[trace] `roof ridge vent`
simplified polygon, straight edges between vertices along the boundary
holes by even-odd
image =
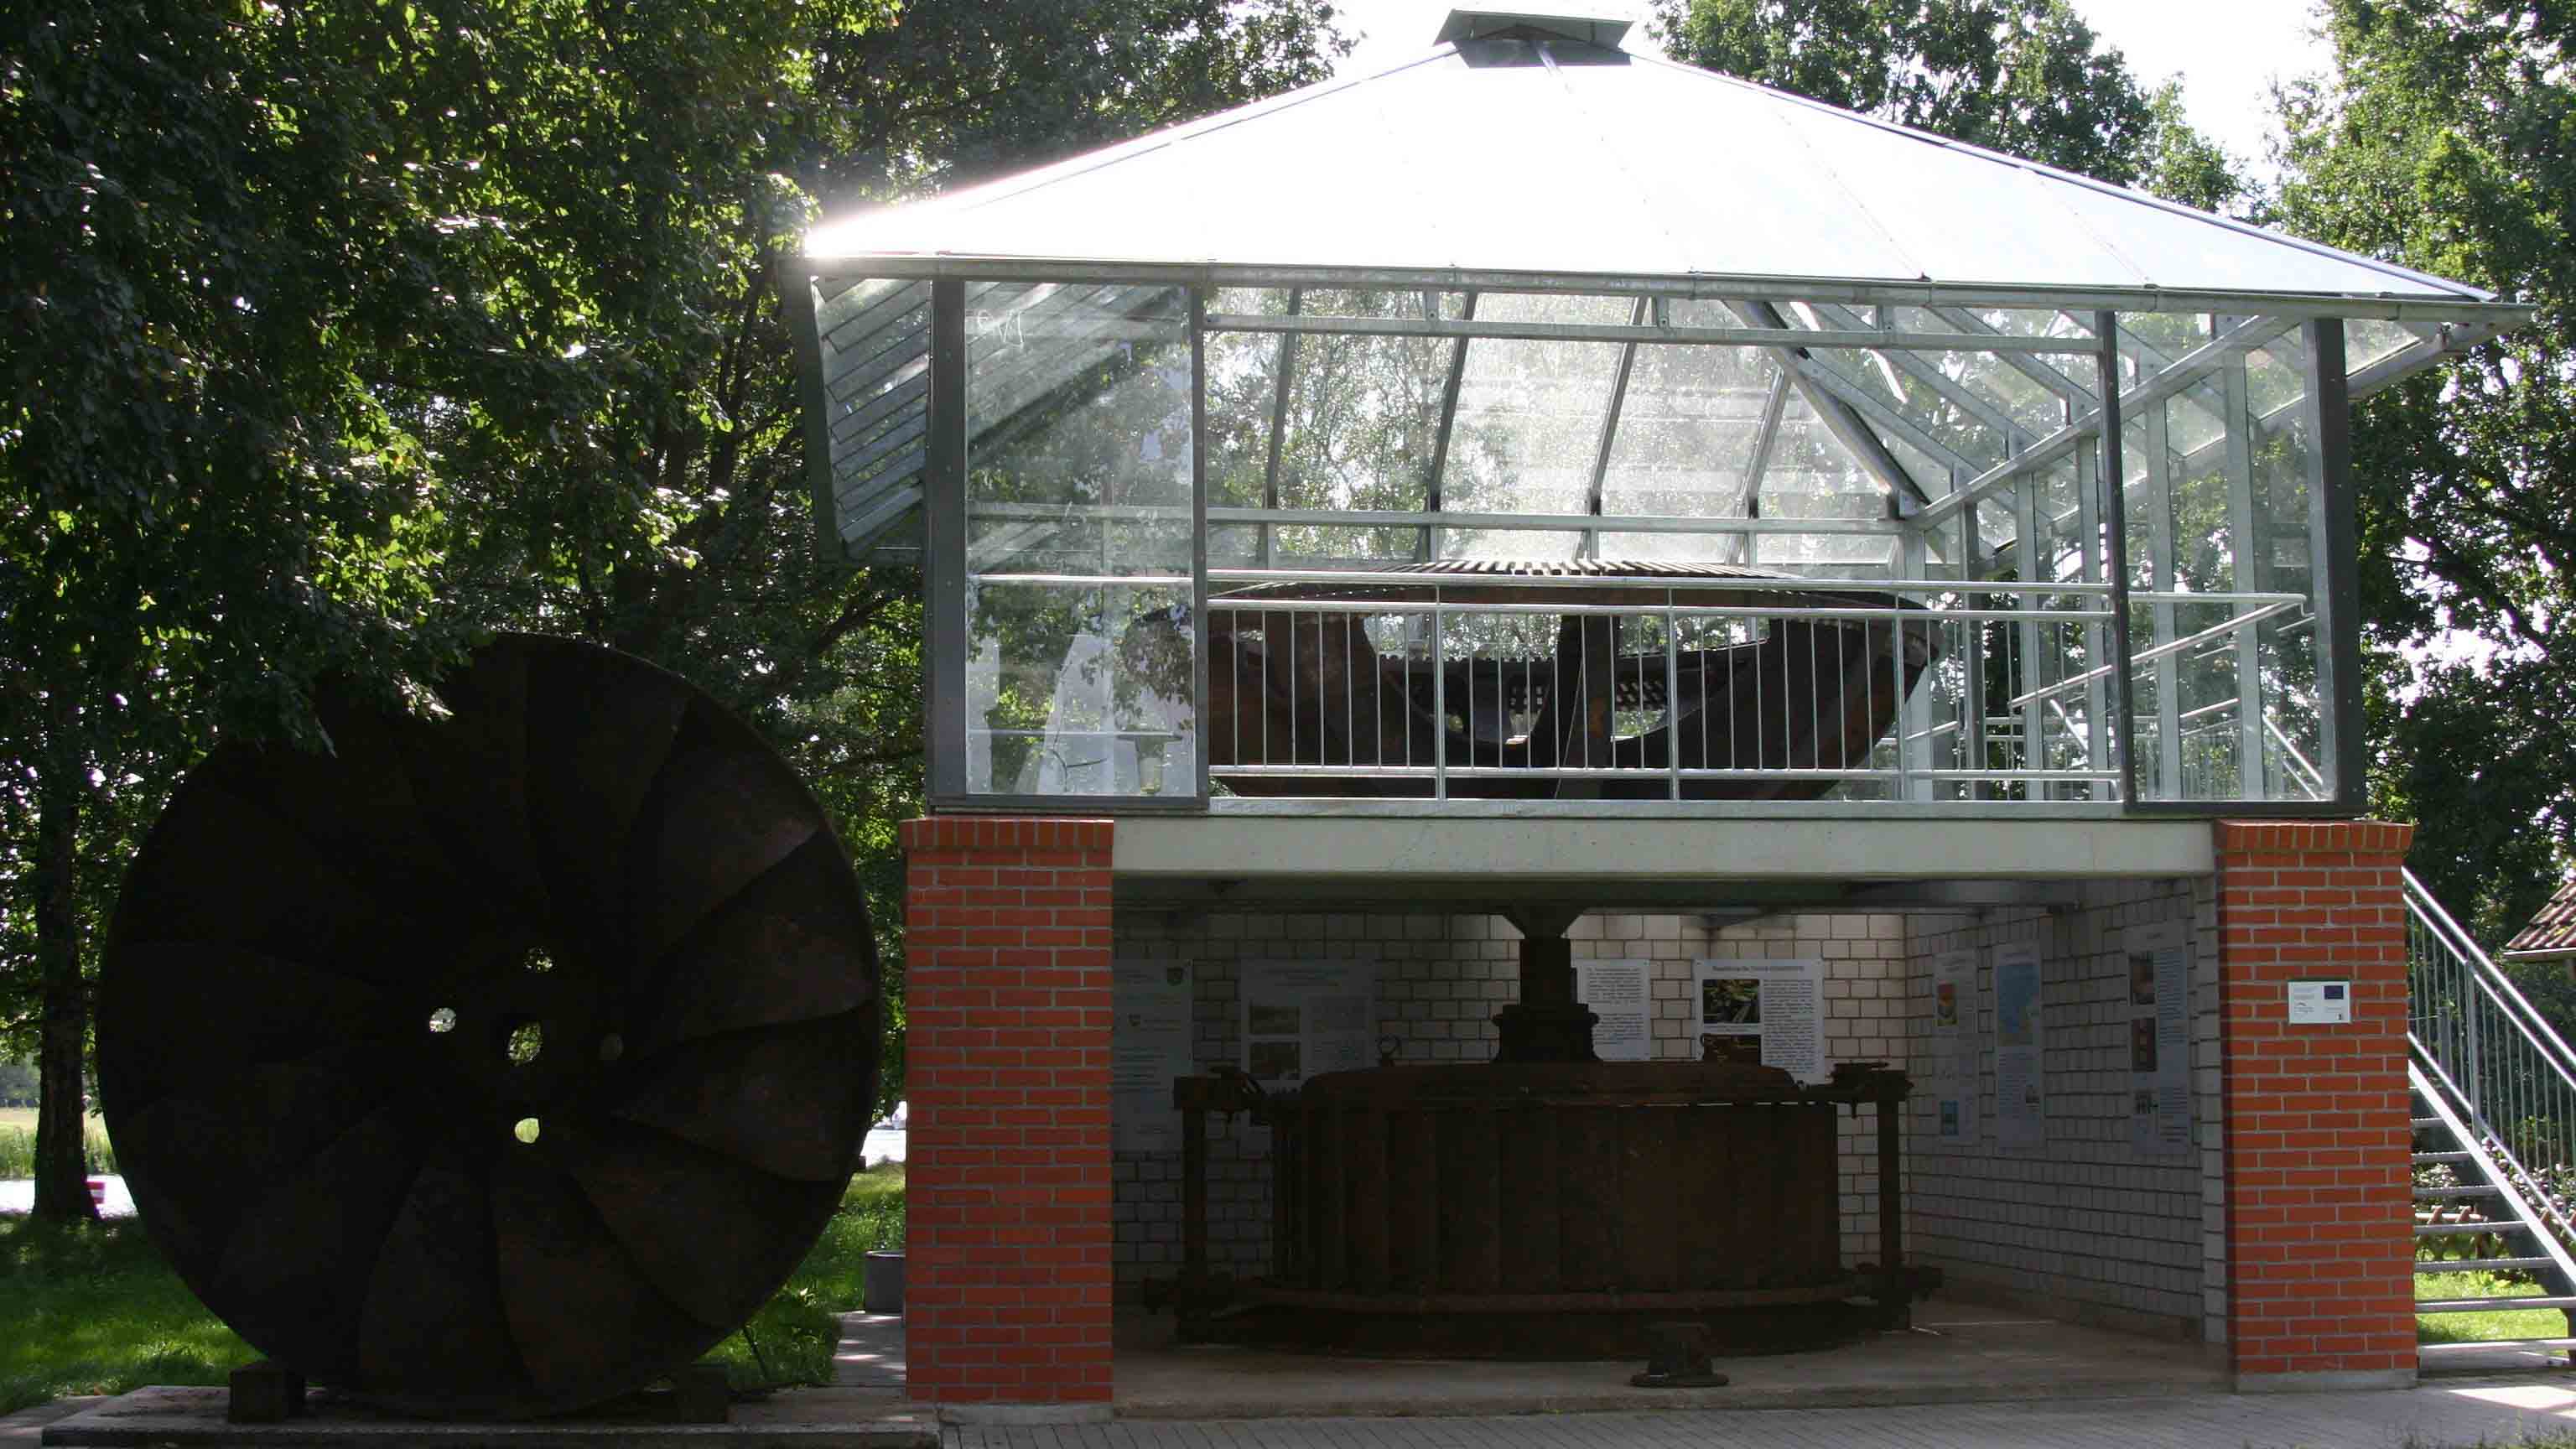
[[[1633,20],[1613,16],[1549,14],[1460,8],[1451,10],[1433,44],[1444,44],[1482,37],[1507,35],[1528,39],[1530,31],[1617,51]]]

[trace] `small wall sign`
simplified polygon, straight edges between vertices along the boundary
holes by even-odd
[[[2314,980],[2288,983],[2288,1018],[2291,1024],[2348,1024],[2351,1020],[2350,986],[2347,980]]]

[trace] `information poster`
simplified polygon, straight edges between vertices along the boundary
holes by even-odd
[[[1645,960],[1580,961],[1575,963],[1577,999],[1598,1016],[1592,1038],[1596,1056],[1602,1061],[1645,1061],[1652,1057],[1650,981],[1652,964]]]
[[[2036,1148],[2045,1142],[2045,1103],[2042,1058],[2043,1043],[2041,957],[2037,946],[2021,943],[1994,948],[1995,1133],[1998,1144],[2007,1148]]]
[[[1375,1063],[1374,1001],[1377,967],[1374,961],[1336,960],[1328,961],[1254,961],[1244,963],[1240,976],[1242,1068],[1267,1090],[1296,1090],[1307,1080],[1331,1072],[1364,1068]]]
[[[2170,921],[2129,928],[2125,938],[2128,1019],[2130,1136],[2133,1147],[2143,1155],[2166,1156],[2187,1154],[2191,1148],[2189,974],[2189,936],[2184,922]]]
[[[1938,1145],[1955,1147],[1975,1144],[1980,1139],[1979,1100],[1981,1050],[1979,1037],[1978,956],[1974,951],[1959,951],[1939,956],[1934,962],[1932,1028],[1929,1046],[1930,1082],[1935,1111],[1932,1140]]]
[[[1178,1152],[1181,1147],[1181,1115],[1174,1103],[1174,1079],[1193,1072],[1193,967],[1186,962],[1117,962],[1113,967],[1112,1101],[1113,1148],[1125,1152]]]
[[[1824,964],[1820,959],[1699,960],[1696,964],[1694,999],[1703,1058],[1735,1060],[1781,1068],[1802,1081],[1821,1082],[1829,1075],[1823,1049],[1821,992]]]

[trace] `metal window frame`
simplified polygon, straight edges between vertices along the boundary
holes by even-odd
[[[2309,592],[2318,634],[2319,764],[2327,789],[2322,799],[2129,801],[2126,814],[2156,816],[2349,819],[2363,813],[2367,762],[2358,605],[2358,538],[2350,447],[2350,397],[2342,319],[2329,317],[2302,319],[2304,396],[2297,404],[2311,433],[2307,459],[2311,571]]]
[[[2351,474],[2350,413],[2344,323],[2331,317],[2305,323],[2307,394],[2313,445],[2309,454],[2311,574],[2319,643],[2320,756],[2333,772],[2325,783],[2339,813],[2359,809],[2367,765],[2358,589],[2358,538],[2355,491]]]
[[[2440,295],[2345,294],[1921,282],[1747,274],[1639,274],[1435,267],[1228,264],[1142,259],[1124,260],[906,253],[809,254],[798,264],[810,273],[1045,282],[1117,281],[1201,288],[1288,288],[1583,293],[1729,302],[1751,299],[1826,301],[1863,305],[2089,311],[2265,313],[2296,318],[2356,318],[2421,323],[2487,323],[2507,327],[2527,326],[2536,314],[2529,304]],[[2088,352],[2084,339],[2060,339]]]
[[[2074,404],[2084,386],[2042,359],[2082,349],[2091,352],[2099,391],[2090,417],[2080,412],[2058,433],[2031,441],[1994,469],[1954,476],[1950,494],[1926,506],[1919,485],[1889,455],[1881,463],[1904,484],[1897,497],[1919,504],[1865,530],[1889,532],[1905,559],[1922,559],[1904,542],[1956,527],[1976,552],[1975,514],[1986,500],[2016,511],[2027,550],[2016,572],[2024,583],[2041,582],[2033,491],[2048,468],[2071,451],[2077,455],[2078,514],[2091,511],[2109,556],[2087,564],[2118,598],[2102,659],[2121,662],[2108,681],[2108,708],[2092,707],[2087,725],[2096,759],[2107,745],[2119,776],[2121,814],[2340,816],[2354,813],[2365,757],[2361,718],[2356,559],[2348,427],[2352,379],[2345,378],[2343,321],[2305,309],[2249,317],[2246,299],[2231,299],[2225,316],[2242,319],[2121,393],[2119,317],[2107,309],[2093,316],[2093,335],[2014,347],[2004,334],[1974,335],[1955,295],[1940,298],[1943,320],[1963,329],[1952,335],[1846,330],[1822,333],[1794,327],[1672,328],[1663,309],[1646,302],[1668,292],[1588,278],[1588,286],[1556,289],[1633,297],[1638,302],[1629,327],[1477,323],[1472,308],[1461,319],[1340,318],[1294,314],[1246,328],[1236,314],[1210,315],[1207,286],[1187,288],[1191,366],[1193,711],[1203,727],[1208,706],[1208,527],[1212,513],[1222,518],[1253,510],[1210,509],[1207,494],[1207,341],[1211,330],[1267,331],[1281,334],[1279,391],[1285,391],[1296,339],[1304,333],[1427,335],[1452,339],[1451,386],[1472,338],[1487,336],[1623,342],[1622,363],[1592,462],[1588,513],[1564,521],[1590,525],[1589,547],[1597,551],[1598,530],[1624,521],[1599,513],[1605,466],[1615,443],[1620,392],[1638,344],[1653,342],[1763,348],[1780,370],[1769,390],[1746,479],[1748,514],[1758,517],[1760,492],[1789,388],[1798,388],[1839,437],[1849,428],[1876,447],[1847,443],[1866,470],[1885,448],[1878,429],[1900,419],[1877,416],[1892,409],[1855,407],[1830,372],[1795,346],[1866,346],[1899,351],[1899,369],[1933,386],[1904,356],[1909,343],[1954,342],[1997,356]],[[2320,754],[2328,776],[2328,799],[2253,799],[2270,783],[2260,740],[2260,698],[2245,696],[2245,680],[2261,673],[2249,656],[2239,658],[2241,786],[2232,799],[2141,800],[2138,793],[2130,618],[2122,414],[2206,381],[2233,399],[2242,395],[2244,354],[2293,327],[2303,330],[2306,395],[2297,403],[2313,444],[2308,453],[2311,548],[2324,556],[2311,573],[2316,625],[2326,636],[2318,648]],[[940,811],[1203,812],[1211,807],[1210,768],[1204,736],[1195,750],[1196,777],[1185,796],[971,794],[966,791],[967,560],[970,372],[962,275],[930,271],[932,344],[923,507],[927,709],[934,744],[927,793]],[[809,477],[828,485],[827,411],[810,404],[825,387],[812,303],[815,267],[779,267],[808,398]],[[2254,503],[2244,430],[2258,422],[2232,407],[2225,439],[2233,521],[2243,533]],[[1699,520],[1687,532],[1738,533],[1749,560],[1753,533],[1770,529],[1841,532],[1834,520]],[[1435,541],[1442,525],[1473,525],[1475,516],[1449,514],[1436,506],[1408,519]],[[1264,487],[1275,488],[1285,399],[1275,395]],[[1130,268],[1082,280],[1152,286],[1178,280]],[[1710,297],[1737,306],[1748,322],[1780,321],[1778,312],[1738,295]],[[2052,729],[2044,718],[2024,722],[2023,747],[2037,753]],[[992,281],[1043,282],[1045,268],[1029,267]],[[830,521],[828,486],[817,486],[817,523]],[[1334,514],[1331,520],[1372,527],[1397,520]],[[1261,509],[1263,534],[1289,510]],[[1455,406],[1444,406],[1440,431],[1448,432]],[[2239,567],[2260,574],[2263,560],[2249,557]],[[2025,628],[2021,642],[2026,668],[2033,648]],[[2160,567],[2173,551],[2169,539],[2158,549]],[[1901,288],[1874,301],[1905,301]],[[2083,546],[2092,555],[2096,540],[2089,528]],[[2007,487],[2016,491],[2010,500],[1991,497]]]
[[[1196,814],[1208,811],[1210,776],[1203,733],[1197,747],[1189,795],[976,793],[967,789],[966,596],[968,583],[966,482],[970,464],[968,351],[962,278],[941,278],[933,281],[929,456],[925,469],[925,673],[930,744],[925,803],[935,814]],[[1192,686],[1193,728],[1206,717],[1208,691],[1206,604],[1207,556],[1204,292],[1192,287],[1187,294],[1192,433],[1191,504],[1193,533],[1190,584],[1193,642]]]

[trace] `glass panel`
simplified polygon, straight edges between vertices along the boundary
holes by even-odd
[[[1190,796],[1195,790],[1196,766],[1188,586],[1061,586],[978,581],[969,586],[968,611],[973,651],[967,669],[967,779],[969,792],[1029,795]]]
[[[1887,494],[1795,390],[1784,408],[1781,426],[1758,490],[1760,516],[1767,519],[1887,520]],[[1886,563],[1893,538],[1889,533],[1761,533],[1752,537],[1753,563],[1795,570],[1801,566]]]
[[[816,321],[824,388],[822,414],[830,439],[832,508],[843,546],[864,549],[893,535],[907,538],[918,530],[903,496],[916,488],[926,463],[929,284],[873,279],[827,283],[816,287]]]
[[[1441,485],[1444,511],[1580,515],[1588,510],[1592,477],[1623,344],[1479,338],[1470,343]],[[1478,319],[1566,323],[1627,322],[1634,314],[1627,299],[1582,296],[1496,296],[1479,299]],[[1490,529],[1452,531],[1442,552],[1453,556],[1483,558],[1567,558],[1580,536]]]
[[[1280,505],[1291,508],[1420,510],[1426,506],[1428,466],[1436,441],[1440,405],[1455,342],[1443,338],[1301,336],[1292,368],[1280,470]]]
[[[1628,325],[1637,320],[1636,300],[1628,297],[1578,294],[1486,293],[1479,294],[1476,315],[1479,321],[1543,323],[1577,325]]]
[[[2224,387],[2201,383],[2164,403],[2168,547],[2172,590],[2184,595],[2235,591],[2239,583],[2236,492],[2225,443]],[[2208,799],[2245,798],[2248,784],[2260,799],[2261,775],[2247,773],[2239,676],[2240,650],[2253,648],[2252,635],[2224,631],[2237,606],[2181,604],[2159,610],[2172,637],[2201,639],[2177,654],[2167,672],[2175,691],[2181,735],[2182,797]]]
[[[2326,787],[2321,775],[2310,500],[2313,455],[2304,390],[2305,353],[2300,333],[2293,329],[2261,347],[2222,360],[2202,378],[2154,404],[2123,428],[2128,476],[2123,493],[2131,606],[2133,749],[2140,799],[2220,801],[2318,798]]]
[[[2344,324],[2346,332],[2347,373],[2355,373],[2413,346],[2435,334],[2435,329],[2419,330],[2397,322],[2374,319],[2347,319]]]
[[[2296,595],[2306,602],[2269,619],[2257,634],[2263,681],[2262,726],[2276,798],[2321,798],[2331,793],[2322,741],[2319,648],[2314,601],[2321,580],[2312,562],[2323,554],[2323,540],[2312,536],[2311,499],[2314,446],[2304,394],[2305,349],[2301,332],[2293,331],[2246,358],[2252,535],[2248,549],[2250,586],[2268,592]]]
[[[1206,341],[1206,423],[1208,452],[1206,482],[1210,506],[1260,507],[1264,502],[1274,418],[1277,411],[1280,358],[1292,339],[1282,335],[1209,332]]]
[[[2208,340],[2208,316],[2200,313],[2122,313],[2118,315],[2119,348],[2124,388],[2132,387]]]
[[[1930,438],[1980,471],[2002,460],[2007,450],[2007,432],[1961,400],[1961,396],[1975,397],[1974,391],[1957,385],[1958,364],[1941,354],[1923,355],[1896,349],[1817,348],[1812,359],[1857,387],[1863,394],[1891,408]],[[1812,329],[1871,330],[1871,318],[1854,309],[1800,302],[1791,304],[1788,316],[1797,324]]]
[[[2001,413],[2036,439],[2055,431],[2067,422],[2067,409],[2061,392],[2032,377],[2001,354],[1986,352],[1912,353]],[[1894,323],[1899,329],[1940,332],[1960,331],[1949,320],[1924,308],[1895,308]],[[2028,362],[2073,383],[2077,380],[2067,375],[2068,359],[2061,357],[2032,357]],[[2059,317],[2049,313],[2024,315],[2039,318]],[[2059,335],[2044,330],[2033,335]]]
[[[1400,291],[1333,289],[1219,288],[1213,293],[1208,309],[1211,314],[1283,315],[1291,311],[1310,316],[1355,317],[1409,316],[1456,320],[1464,316],[1467,293],[1460,291]]]
[[[1192,377],[1187,292],[1172,288],[998,284],[968,288],[965,769],[968,791],[979,794],[1189,796],[1196,788],[1192,599]],[[1240,468],[1248,446],[1237,442],[1231,453]]]
[[[1603,513],[1708,518],[1744,518],[1749,470],[1779,367],[1766,352],[1750,348],[1647,345],[1638,348],[1617,426],[1602,495]],[[1600,552],[1605,558],[1682,562],[1743,562],[1742,535],[1622,532],[1603,534]]]

